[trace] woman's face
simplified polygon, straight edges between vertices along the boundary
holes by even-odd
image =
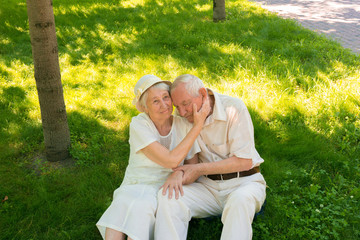
[[[147,90],[148,94],[146,102],[147,108],[145,111],[150,117],[153,121],[160,120],[168,119],[171,115],[173,110],[172,101],[168,92],[168,91],[152,87]]]

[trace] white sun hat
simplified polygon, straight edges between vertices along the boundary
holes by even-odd
[[[144,92],[152,86],[157,83],[163,82],[164,83],[170,86],[172,83],[169,81],[162,80],[158,77],[154,75],[148,74],[150,75],[145,75],[138,80],[134,88],[134,91],[135,97],[132,102],[136,107],[139,112],[143,112],[144,111],[142,107],[139,102],[140,99]]]

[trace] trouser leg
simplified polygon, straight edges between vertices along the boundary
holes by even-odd
[[[266,185],[262,183],[256,182],[247,182],[240,186],[235,190],[229,194],[226,200],[222,216],[223,228],[221,240],[247,240],[252,239],[252,223],[255,213],[259,211],[261,207],[265,200],[266,194]]]
[[[162,190],[159,191],[158,198],[158,207],[156,216],[155,231],[155,240],[186,240],[189,222],[192,217],[207,217],[213,215],[218,215],[222,213],[219,205],[215,198],[206,187],[199,183],[194,183],[190,185],[183,186],[184,195],[177,200],[173,198],[168,200],[168,195],[162,195]]]

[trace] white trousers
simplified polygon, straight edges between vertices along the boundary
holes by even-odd
[[[163,196],[160,191],[158,195],[158,206],[155,224],[155,240],[186,240],[189,222],[192,217],[197,218],[202,218],[210,216],[222,215],[221,219],[223,226],[221,240],[244,240],[252,239],[252,223],[255,213],[260,211],[261,207],[265,200],[266,194],[266,183],[260,172],[250,176],[224,180],[214,181],[205,177],[200,177],[198,181],[189,185],[183,186],[184,191],[184,195],[177,200],[173,198],[168,200],[168,195]]]
[[[139,185],[131,185],[121,186],[116,190],[114,192],[113,200],[111,204],[96,224],[104,240],[106,228],[110,228],[124,233],[128,236],[135,240],[152,240],[154,237],[154,232],[155,217],[157,205],[157,194],[159,187],[155,186],[137,184]]]

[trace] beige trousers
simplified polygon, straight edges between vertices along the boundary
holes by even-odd
[[[155,224],[155,240],[186,240],[189,221],[193,218],[202,218],[210,216],[222,215],[221,220],[223,224],[223,228],[221,238],[223,240],[244,240],[252,239],[252,223],[255,213],[260,211],[261,207],[265,200],[266,194],[266,183],[260,172],[250,176],[224,180],[214,181],[205,177],[200,177],[198,181],[190,185],[184,186],[184,195],[178,199],[168,199],[168,195],[163,196],[160,191],[158,195],[158,206]]]

